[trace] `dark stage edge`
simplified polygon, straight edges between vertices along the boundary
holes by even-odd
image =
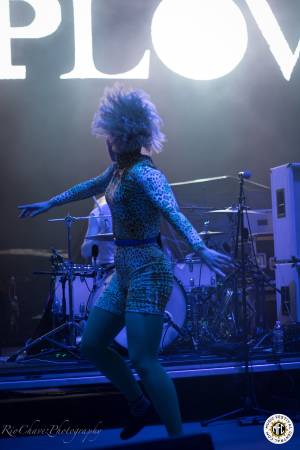
[[[37,359],[33,358],[16,362],[6,362],[7,357],[1,357],[0,364],[0,391],[26,389],[44,389],[56,387],[89,386],[103,384],[110,384],[109,380],[92,366],[89,362],[81,359],[77,360],[69,358],[65,361],[60,361],[52,356]],[[165,355],[159,358],[161,363],[169,375],[173,379],[234,375],[242,375],[245,369],[244,361],[234,358],[211,356],[200,356],[194,353],[182,353],[175,355]],[[300,353],[286,353],[279,356],[273,354],[267,355],[256,355],[250,359],[249,366],[250,372],[254,374],[258,373],[300,370]],[[138,374],[133,370],[134,376],[139,379]]]
[[[50,437],[44,436],[19,437],[2,439],[2,448],[6,450],[28,450],[29,447],[32,450],[48,449],[63,450],[67,449],[78,450],[84,448],[90,450],[99,450],[103,447],[117,445],[139,444],[140,450],[143,450],[143,444],[153,440],[166,438],[166,432],[162,426],[154,425],[145,427],[137,436],[126,442],[120,440],[119,435],[121,428],[116,428],[102,431],[99,435],[91,438],[87,433],[80,435],[64,434]],[[233,421],[227,421],[211,425],[207,428],[202,428],[198,422],[183,423],[183,429],[186,436],[193,436],[203,432],[211,435],[212,441],[214,446],[214,450],[269,450],[275,446],[264,437],[262,424],[250,427],[239,427],[237,423]],[[284,450],[296,450],[300,448],[300,427],[296,423],[294,434],[290,441],[283,445]],[[181,449],[188,450],[188,447]]]
[[[7,363],[2,359],[0,374],[0,410],[4,413],[5,423],[22,424],[25,418],[30,423],[37,419],[46,424],[58,423],[67,419],[77,425],[92,427],[100,420],[103,424],[103,430],[121,427],[128,412],[127,402],[114,386],[89,363],[82,360],[56,363],[33,359],[27,362]],[[245,386],[244,365],[240,360],[222,357],[200,356],[190,352],[176,355],[164,355],[159,359],[174,382],[177,390],[184,422],[205,420],[241,406]],[[270,414],[283,413],[298,420],[300,409],[300,354],[283,354],[281,358],[271,355],[258,356],[250,361],[250,371],[255,399],[259,406],[269,410]],[[151,420],[150,424],[160,424],[159,418],[154,416]],[[135,371],[134,376],[139,379]]]

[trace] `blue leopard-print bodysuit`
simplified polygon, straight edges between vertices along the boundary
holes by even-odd
[[[76,185],[50,200],[52,207],[73,201],[82,199],[105,192],[107,202],[111,210],[113,223],[113,231],[116,239],[134,240],[143,240],[158,237],[160,230],[161,213],[188,242],[194,251],[199,253],[205,246],[195,229],[184,215],[180,212],[176,200],[164,174],[154,166],[152,159],[148,155],[134,154],[130,157],[126,154],[118,157],[117,162],[112,163],[100,176]],[[125,311],[156,313],[162,314],[172,289],[173,277],[171,263],[166,255],[157,243],[125,247],[116,247],[115,260],[116,272],[104,294],[97,300],[96,305],[110,311],[121,314]]]

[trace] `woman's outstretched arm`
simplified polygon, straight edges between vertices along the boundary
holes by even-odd
[[[54,207],[74,201],[80,200],[103,193],[108,185],[112,177],[116,164],[112,163],[107,169],[98,176],[75,185],[67,190],[57,195],[46,201],[32,204],[19,205],[18,208],[22,210],[20,216],[22,218],[30,216],[33,217]]]
[[[231,258],[208,248],[203,241],[193,226],[183,213],[180,211],[172,190],[164,174],[158,170],[148,166],[140,166],[137,170],[133,171],[134,178],[140,187],[155,206],[159,209],[166,219],[187,242],[192,248],[206,263],[210,267],[218,273],[224,275],[220,269],[228,267],[232,267],[232,262]]]
[[[98,195],[104,192],[110,181],[112,177],[115,166],[113,162],[107,169],[98,176],[75,185],[67,190],[53,197],[49,201],[52,206],[56,206],[75,201]]]

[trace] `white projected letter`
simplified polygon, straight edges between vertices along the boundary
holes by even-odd
[[[93,58],[92,22],[91,11],[91,4],[92,0],[73,0],[74,12],[74,24],[75,46],[75,64],[73,70],[60,76],[61,79],[80,78],[115,79],[125,78],[128,79],[145,79],[149,78],[150,54],[150,50],[146,50],[139,64],[129,71],[117,74],[105,74],[98,70],[95,66]]]
[[[11,39],[16,38],[20,39],[33,38],[39,38],[47,36],[55,32],[61,22],[61,8],[58,0],[26,0],[25,2],[31,5],[35,13],[35,17],[30,25],[22,27],[11,27],[10,20],[10,0],[1,0],[0,5],[0,79],[22,79],[26,78],[26,66],[16,66],[12,65],[11,50]]]
[[[247,3],[263,35],[266,40],[275,59],[279,65],[285,79],[289,81],[300,54],[300,39],[294,53],[292,52],[278,23],[269,5],[266,0],[246,0]]]
[[[231,0],[163,0],[156,9],[153,19],[151,33],[154,48],[162,62],[171,70],[185,77],[196,80],[207,80],[219,78],[231,72],[239,63],[243,57],[247,48],[248,40],[247,24],[238,6]]]

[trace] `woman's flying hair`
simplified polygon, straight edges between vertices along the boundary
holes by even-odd
[[[143,148],[150,152],[153,150],[158,153],[162,150],[162,145],[165,140],[165,136],[160,130],[163,123],[156,109],[155,105],[151,102],[148,94],[142,90],[126,90],[122,85],[116,84],[111,88],[105,88],[104,95],[100,100],[99,107],[94,116],[91,127],[92,134],[98,136],[109,136],[120,152],[131,152]]]

